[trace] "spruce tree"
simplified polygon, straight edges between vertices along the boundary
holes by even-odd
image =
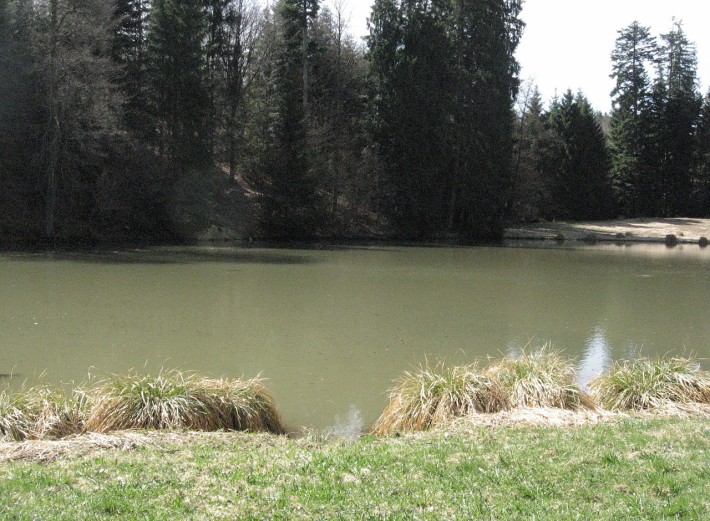
[[[273,77],[273,101],[271,122],[266,150],[262,166],[265,179],[261,186],[261,224],[263,232],[269,237],[287,239],[304,239],[315,235],[324,218],[322,202],[318,192],[318,186],[310,165],[307,118],[311,44],[310,39],[311,28],[318,11],[318,2],[314,0],[282,0],[277,6],[277,16],[279,32]]]
[[[519,1],[487,0],[464,1],[380,0],[374,4],[370,25],[369,53],[375,84],[374,138],[382,163],[386,209],[399,234],[419,236],[450,232],[467,239],[490,237],[500,233],[505,206],[510,190],[511,171],[513,103],[518,87],[515,51],[522,29]]]
[[[656,59],[658,50],[657,44],[648,27],[643,27],[636,21],[620,31],[612,56],[613,71],[611,76],[616,83],[611,95],[613,99],[611,122],[611,144],[613,171],[613,186],[621,209],[627,215],[639,215],[642,207],[639,198],[648,164],[645,158],[650,148],[648,128],[649,107],[651,102],[651,81],[648,74],[649,69]]]
[[[541,167],[542,153],[550,139],[551,134],[546,125],[546,118],[541,95],[537,87],[529,84],[522,95],[519,106],[514,153],[513,175],[506,214],[507,219],[516,222],[534,221],[538,220],[549,205],[549,199]]]
[[[402,3],[399,18],[401,24],[399,34],[401,38],[394,68],[388,81],[392,88],[387,100],[390,104],[382,114],[382,130],[385,138],[381,144],[384,166],[388,182],[387,210],[399,234],[418,238],[445,230],[448,200],[447,195],[451,186],[451,157],[450,118],[453,113],[454,83],[451,43],[446,34],[446,14],[436,2],[411,1]]]
[[[114,60],[120,67],[121,74],[118,78],[118,83],[124,95],[123,117],[126,128],[144,138],[149,138],[152,134],[152,123],[149,116],[148,105],[148,87],[146,75],[147,59],[147,45],[146,38],[149,4],[148,0],[116,0],[114,10],[115,27],[112,45],[112,55]]]
[[[368,201],[373,198],[371,182],[372,176],[362,166],[362,150],[365,145],[363,126],[365,110],[367,75],[367,65],[362,52],[353,38],[348,34],[344,3],[336,2],[333,10],[326,7],[321,10],[312,32],[314,47],[312,58],[313,69],[309,112],[311,143],[315,159],[313,169],[318,178],[322,180],[322,186],[328,197],[329,213],[334,227],[332,233],[341,234],[368,209]]]
[[[453,115],[454,127],[455,184],[451,196],[449,226],[459,234],[473,238],[489,238],[501,235],[506,204],[511,188],[511,161],[513,149],[513,105],[518,92],[518,64],[515,58],[515,51],[522,35],[523,24],[519,17],[522,7],[520,0],[482,0],[472,1],[458,0],[453,3],[452,23],[457,78],[456,107]]]
[[[706,217],[710,217],[710,89],[704,99],[699,125],[697,142],[698,150],[698,158],[697,173],[694,177],[694,204],[695,214],[699,216]]]
[[[605,136],[591,106],[585,96],[579,92],[576,96],[569,90],[560,99],[553,101],[548,118],[548,126],[557,138],[545,151],[544,168],[551,196],[552,206],[547,214],[547,218],[583,220],[609,217],[615,208],[611,205],[610,158]]]
[[[680,22],[674,20],[671,31],[661,36],[662,43],[659,54],[657,82],[654,91],[652,132],[655,160],[650,169],[654,178],[655,191],[652,195],[655,200],[659,201],[658,214],[665,217],[685,215],[690,210],[689,205],[691,193],[691,176],[696,166],[697,155],[696,134],[702,103],[701,97],[697,91],[697,61],[695,47],[686,37]]]
[[[209,127],[209,96],[207,80],[207,61],[203,46],[206,36],[206,20],[201,0],[154,0],[150,14],[150,31],[148,36],[151,94],[156,123],[159,150],[176,176],[185,176],[191,169],[201,168],[209,164],[211,159]]]

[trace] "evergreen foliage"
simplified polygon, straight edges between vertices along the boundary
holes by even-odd
[[[653,128],[656,150],[659,155],[655,173],[658,180],[658,191],[656,195],[661,205],[657,213],[669,217],[686,215],[690,209],[691,177],[696,165],[696,134],[702,103],[701,97],[697,92],[697,59],[694,45],[687,40],[680,22],[674,21],[671,31],[661,36],[662,44],[659,55],[659,68],[655,100],[658,106],[653,115],[657,118]]]
[[[703,213],[700,192],[693,188],[695,175],[699,171],[697,134],[702,101],[697,89],[697,59],[694,45],[686,37],[679,21],[674,20],[671,30],[660,37],[660,44],[650,34],[650,30],[635,22],[620,32],[612,58],[614,68],[612,76],[616,81],[612,119],[612,144],[614,171],[614,187],[623,212],[629,216],[676,216]],[[653,82],[648,78],[651,65],[656,67],[656,75]]]
[[[383,195],[387,211],[399,234],[408,236],[421,237],[446,228],[447,193],[451,190],[451,147],[450,126],[454,108],[452,104],[453,66],[451,62],[452,49],[446,35],[447,19],[441,9],[430,8],[429,2],[408,2],[397,6],[385,1],[382,6],[376,4],[370,35],[371,57],[373,68],[379,73],[375,111],[375,137],[385,179]]]
[[[369,56],[375,82],[374,125],[373,137],[380,157],[384,180],[383,192],[387,211],[398,233],[407,236],[420,237],[445,232],[468,238],[494,236],[500,231],[506,194],[510,184],[510,162],[512,151],[512,105],[517,89],[517,64],[513,56],[523,27],[518,18],[521,3],[513,1],[480,0],[475,2],[417,1],[400,2],[381,0],[375,3],[370,23]]]
[[[264,178],[261,185],[261,226],[268,237],[284,239],[302,239],[312,237],[322,223],[322,202],[319,196],[317,183],[310,168],[310,152],[308,138],[308,70],[311,65],[309,58],[312,51],[311,30],[318,8],[318,0],[282,0],[278,5],[278,40],[273,77],[273,104],[266,152],[262,166]]]
[[[543,152],[555,137],[546,124],[547,118],[540,93],[534,84],[529,83],[521,92],[516,119],[516,125],[511,186],[506,212],[507,219],[516,222],[533,222],[541,218],[551,203],[543,168]]]
[[[641,198],[645,181],[644,173],[649,165],[645,155],[650,152],[651,145],[648,132],[648,121],[651,98],[651,81],[649,77],[649,70],[655,61],[658,48],[656,40],[650,33],[650,29],[642,26],[636,21],[624,29],[620,30],[612,56],[613,72],[611,76],[617,82],[612,92],[613,106],[611,123],[613,159],[613,184],[621,209],[628,215],[637,214],[649,204]]]
[[[365,46],[348,36],[344,4],[323,7],[318,0],[280,0],[267,8],[257,0],[0,0],[0,240],[46,241],[191,239],[211,224],[264,238],[297,240],[317,237],[392,236],[421,239],[446,237],[469,241],[499,237],[506,220],[593,219],[622,214],[626,216],[710,216],[710,100],[698,94],[696,51],[677,20],[658,40],[636,21],[620,31],[612,55],[613,105],[608,136],[585,96],[568,92],[547,109],[531,84],[513,108],[520,87],[515,52],[522,33],[521,0],[375,0]]]
[[[123,111],[124,126],[142,135],[150,136],[150,124],[148,113],[147,99],[148,89],[146,73],[148,55],[146,37],[147,30],[148,0],[116,0],[114,11],[114,32],[112,46],[112,58],[120,68],[117,82],[125,96]]]
[[[547,123],[555,138],[543,152],[543,161],[551,198],[554,204],[547,213],[547,218],[581,220],[598,219],[609,217],[613,210],[609,203],[612,199],[609,180],[610,158],[605,136],[589,102],[580,92],[576,96],[569,90],[558,100],[554,100],[550,110]]]
[[[697,175],[694,180],[694,190],[693,199],[696,204],[696,213],[699,215],[710,215],[710,89],[705,97],[700,119],[698,135],[698,149],[699,155]]]
[[[148,37],[148,48],[150,59],[151,104],[156,116],[157,144],[162,155],[166,157],[172,168],[183,173],[191,167],[208,165],[211,158],[209,143],[208,122],[209,102],[207,80],[207,60],[202,46],[206,38],[206,19],[201,0],[155,0],[150,15],[150,31]]]

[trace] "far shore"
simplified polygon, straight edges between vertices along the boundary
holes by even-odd
[[[672,243],[700,244],[705,239],[710,239],[710,219],[694,218],[635,218],[604,221],[574,222],[567,222],[563,221],[538,223],[511,226],[505,230],[504,235],[505,240],[559,240],[618,242]],[[674,240],[668,236],[675,236]]]

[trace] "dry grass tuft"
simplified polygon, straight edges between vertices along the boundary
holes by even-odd
[[[155,377],[139,375],[132,373],[102,382],[89,395],[93,405],[85,426],[88,431],[103,433],[114,430],[137,429],[182,429],[206,431],[233,430],[266,431],[279,434],[285,431],[272,397],[258,378],[244,381],[239,380],[211,379],[189,373],[174,370],[162,372]]]
[[[524,350],[519,359],[504,359],[491,365],[486,372],[489,377],[496,380],[505,391],[511,408],[555,408],[575,410],[583,408],[594,409],[595,405],[591,398],[579,388],[576,382],[576,374],[571,362],[563,358],[547,345],[533,351]]]
[[[698,363],[688,358],[645,358],[632,361],[616,362],[609,372],[591,381],[589,385],[593,397],[604,407],[610,410],[631,410],[638,411],[654,409],[667,409],[676,406],[686,409],[694,404],[710,404],[710,372],[702,371]]]
[[[421,431],[446,424],[457,418],[481,412],[489,413],[501,410],[507,406],[505,395],[495,380],[480,373],[475,365],[460,367],[447,367],[440,363],[434,367],[427,365],[414,372],[407,372],[390,392],[390,403],[375,424],[371,432],[376,435],[386,435],[394,432]]]
[[[38,386],[28,389],[22,389],[14,393],[4,390],[0,394],[0,439],[16,441],[43,439],[57,439],[82,432],[86,416],[85,397],[81,391],[74,391],[70,397],[63,392],[44,386]]]

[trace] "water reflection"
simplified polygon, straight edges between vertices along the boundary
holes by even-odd
[[[577,377],[578,383],[584,387],[592,379],[610,368],[612,362],[611,349],[608,343],[604,329],[597,325],[592,331],[590,336],[586,342],[584,354],[580,361],[577,373]]]
[[[334,437],[349,440],[356,440],[361,436],[364,430],[364,420],[361,411],[353,404],[351,404],[347,413],[343,415],[337,414],[335,417],[335,424],[328,429],[327,432]]]

